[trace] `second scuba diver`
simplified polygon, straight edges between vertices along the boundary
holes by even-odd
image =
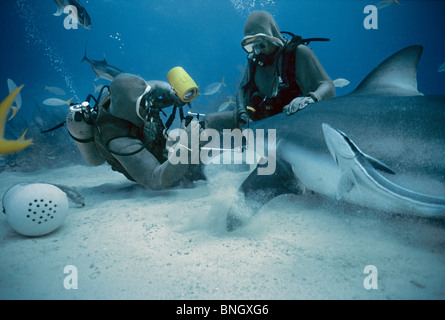
[[[329,99],[335,97],[335,88],[332,81],[311,49],[304,44],[309,43],[296,35],[291,41],[283,37],[274,19],[270,13],[263,11],[255,11],[247,18],[244,29],[244,37],[241,44],[243,48],[248,54],[248,63],[237,93],[237,104],[234,114],[235,127],[241,127],[251,120],[256,121],[276,114],[284,111],[289,115],[301,110],[311,103]],[[306,39],[310,40],[329,40],[327,39]]]

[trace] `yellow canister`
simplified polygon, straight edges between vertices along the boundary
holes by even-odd
[[[182,67],[176,67],[171,69],[167,75],[167,79],[168,81],[182,101],[187,103],[191,101],[197,97],[199,93],[199,89],[194,81],[187,73]]]

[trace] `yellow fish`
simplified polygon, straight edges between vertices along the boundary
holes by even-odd
[[[22,103],[21,95],[19,94],[18,94],[15,99],[16,106],[11,106],[12,112],[12,114],[8,121],[13,119],[14,118],[21,107]],[[9,92],[10,93],[12,93],[16,88],[17,90],[17,85],[15,84],[13,80],[9,79],[7,81]]]
[[[23,85],[18,88],[12,92],[10,94],[0,105],[0,155],[8,154],[22,150],[31,145],[33,139],[25,140],[26,130],[19,139],[15,140],[8,140],[4,139],[4,134],[5,128],[6,118],[13,103],[20,91],[23,87]]]
[[[12,114],[8,120],[9,121],[13,119],[19,110],[18,107],[14,106],[11,106],[12,112]]]

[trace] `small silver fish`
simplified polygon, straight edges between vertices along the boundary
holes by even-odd
[[[218,108],[218,112],[222,112],[227,110],[228,109],[230,105],[236,103],[232,100],[232,96],[231,98],[230,96],[229,101],[225,102],[219,106],[221,107]]]
[[[444,72],[445,70],[445,63],[444,63],[438,68],[438,72]]]
[[[101,78],[111,81],[119,74],[124,72],[124,71],[118,68],[108,64],[108,63],[105,57],[103,61],[89,59],[87,56],[87,51],[86,53],[87,48],[85,46],[85,53],[84,57],[81,62],[87,61],[97,76],[95,80],[96,81],[100,79]]]
[[[87,29],[91,29],[92,27],[91,19],[88,13],[85,8],[79,1],[80,0],[54,0],[54,1],[57,5],[57,11],[53,14],[56,16],[61,16],[64,12],[65,7],[70,6],[75,6],[77,10],[77,13],[78,23],[82,26]]]
[[[100,90],[105,86],[101,84],[97,86],[94,84],[93,85],[95,89],[94,94],[100,91]]]
[[[223,76],[222,82],[216,82],[211,84],[207,86],[205,90],[202,94],[203,95],[212,95],[216,93],[220,90],[222,86],[227,87],[227,86],[224,81],[224,77]]]
[[[66,95],[66,92],[63,90],[57,87],[50,87],[46,86],[45,89],[46,90],[57,95]]]
[[[397,5],[401,5],[398,0],[387,0],[379,2],[376,6],[378,9],[382,9],[394,3],[399,4]]]
[[[343,78],[339,78],[335,80],[333,80],[333,83],[336,88],[337,87],[342,87],[346,86],[351,83],[347,80]]]
[[[70,104],[73,99],[73,98],[70,99],[66,101],[60,100],[62,99],[54,98],[49,98],[51,99],[47,99],[42,103],[48,106],[61,106],[65,104],[69,106],[70,106]]]

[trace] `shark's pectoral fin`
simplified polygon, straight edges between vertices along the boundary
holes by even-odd
[[[294,175],[291,165],[283,160],[278,160],[274,174],[270,175],[258,175],[258,169],[259,165],[249,176],[240,187],[240,191],[244,194],[246,200],[254,200],[260,207],[279,195],[286,194],[304,194],[304,189]]]
[[[262,165],[259,164],[255,170],[248,176],[239,189],[243,196],[239,201],[240,202],[232,206],[229,211],[227,217],[227,231],[233,231],[241,226],[246,221],[242,214],[240,214],[238,207],[240,206],[244,212],[248,207],[249,215],[250,216],[257,213],[261,207],[274,198],[283,194],[303,194],[305,189],[294,175],[291,165],[283,160],[278,160],[276,164],[276,169],[273,175],[262,175],[258,174],[258,170]]]
[[[363,154],[367,160],[372,166],[374,169],[378,170],[391,174],[395,174],[395,172],[385,164],[379,160],[368,155],[364,154]]]

